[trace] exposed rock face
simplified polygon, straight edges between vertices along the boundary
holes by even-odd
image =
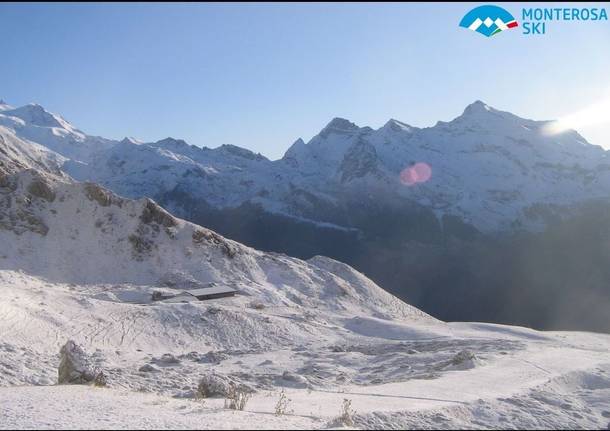
[[[53,202],[55,199],[55,193],[51,188],[44,180],[40,179],[35,179],[29,184],[28,188],[28,192],[34,196],[39,198],[44,199],[49,202]]]
[[[378,168],[378,160],[375,147],[371,144],[363,140],[358,140],[346,153],[339,168],[339,171],[341,175],[340,183],[345,183],[355,179],[364,177],[368,174],[375,174]]]
[[[210,230],[197,230],[193,232],[192,237],[193,243],[196,245],[201,245],[202,243],[213,244],[220,247],[223,253],[232,259],[237,253],[237,249],[229,244],[223,237]]]
[[[153,200],[147,199],[141,216],[140,218],[143,223],[147,224],[156,223],[166,228],[174,227],[177,223],[175,218],[170,214],[154,202]]]
[[[91,368],[86,354],[74,341],[70,340],[60,349],[60,362],[58,370],[58,384],[85,384],[93,382],[96,378],[96,374]]]
[[[152,251],[157,248],[156,244],[152,241],[147,238],[137,235],[133,234],[128,237],[128,240],[132,246],[134,259],[138,261],[142,261],[151,254]]]
[[[44,221],[37,215],[36,210],[37,204],[42,200],[52,203],[55,199],[55,193],[51,187],[46,181],[43,175],[32,171],[28,171],[24,189],[16,193],[19,188],[19,183],[14,176],[0,176],[0,230],[8,230],[20,235],[26,232],[33,232],[45,236],[48,232],[48,228]]]
[[[90,200],[95,201],[99,204],[104,207],[108,207],[113,203],[113,197],[112,193],[105,189],[94,183],[85,183],[85,192],[87,196]],[[117,200],[116,197],[114,200]]]

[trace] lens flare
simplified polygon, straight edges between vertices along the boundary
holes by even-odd
[[[610,123],[610,96],[609,96],[581,110],[565,116],[556,121],[549,123],[544,127],[543,132],[548,135],[554,135],[559,134],[571,129],[577,129],[588,126]]]
[[[407,186],[412,186],[416,184],[427,182],[431,178],[432,174],[432,169],[427,163],[419,162],[415,164],[402,170],[400,174],[400,179],[401,183]]]

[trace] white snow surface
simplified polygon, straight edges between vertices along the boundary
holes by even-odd
[[[605,429],[610,419],[610,335],[582,333],[543,333],[523,328],[477,323],[445,323],[421,316],[373,318],[356,308],[349,317],[328,307],[309,308],[293,303],[274,305],[261,298],[244,296],[183,304],[131,303],[120,299],[125,292],[143,292],[152,287],[123,284],[81,284],[57,283],[19,271],[1,270],[0,283],[3,294],[0,300],[0,387],[0,428],[134,428],[196,429],[283,428],[298,429],[342,427],[339,417],[344,398],[352,401],[355,428],[458,428],[481,429],[548,428]],[[59,347],[68,339],[76,340],[91,356],[91,361],[108,376],[108,388],[56,385]],[[229,376],[256,390],[243,412],[225,410],[223,398],[196,399],[195,393],[199,377],[210,372]],[[288,414],[277,417],[273,414],[282,389],[290,400]],[[454,364],[457,353],[469,351],[475,359]]]
[[[60,174],[59,168],[66,160],[66,158],[56,153],[41,145],[18,138],[12,129],[7,128],[0,125],[0,174],[14,173],[24,169],[35,169],[54,172]]]

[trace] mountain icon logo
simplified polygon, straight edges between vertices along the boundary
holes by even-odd
[[[483,5],[473,9],[463,17],[459,25],[463,27],[479,33],[487,37],[493,36],[505,30],[518,27],[518,23],[511,13],[500,7],[493,5]]]

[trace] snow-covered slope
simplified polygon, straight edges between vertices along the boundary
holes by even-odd
[[[14,130],[0,126],[0,175],[17,172],[24,169],[32,168],[44,171],[54,172],[60,175],[60,168],[66,160],[64,157],[38,144],[22,140],[16,136]]]
[[[150,199],[132,200],[121,198],[92,183],[82,184],[32,170],[5,177],[0,187],[0,242],[12,245],[0,255],[0,269],[20,269],[56,282],[89,283],[127,283],[152,286],[166,284],[187,288],[213,283],[235,286],[245,295],[255,296],[268,305],[293,304],[317,308],[324,307],[335,312],[360,309],[369,314],[388,316],[415,316],[426,317],[423,313],[403,303],[348,266],[323,257],[316,257],[307,262],[285,256],[263,253],[226,239],[212,231],[173,217]]]
[[[81,161],[88,161],[93,154],[113,146],[116,142],[105,138],[89,136],[76,128],[60,116],[49,112],[37,104],[29,104],[18,108],[14,108],[4,103],[0,105],[0,125],[12,129],[18,137],[40,144],[70,159]]]

